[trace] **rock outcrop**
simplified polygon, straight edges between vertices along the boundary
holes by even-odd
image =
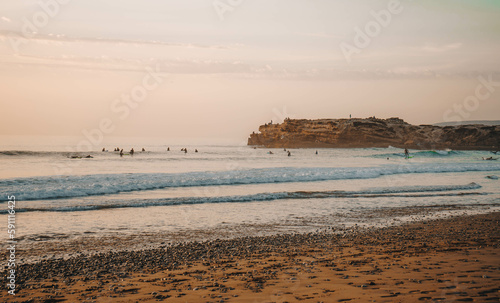
[[[436,149],[487,150],[498,150],[500,146],[500,125],[460,125],[454,126],[412,125],[398,118],[378,119],[373,117],[364,119],[320,119],[316,120],[296,119],[287,119],[281,124],[267,124],[259,126],[259,133],[253,133],[248,140],[248,145],[252,145],[273,148],[361,148],[380,147],[384,148],[390,146],[402,148],[421,149]]]

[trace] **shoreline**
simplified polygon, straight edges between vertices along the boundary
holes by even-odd
[[[335,233],[346,233],[353,229],[359,231],[399,225],[407,223],[426,221],[458,216],[483,214],[500,210],[499,204],[441,204],[439,205],[431,205],[402,207],[383,207],[375,209],[365,209],[312,217],[298,217],[293,220],[288,220],[274,223],[254,224],[245,223],[237,224],[227,224],[223,222],[216,227],[205,229],[181,229],[177,231],[147,232],[133,234],[129,232],[125,233],[120,232],[100,234],[95,233],[40,235],[36,238],[18,237],[18,248],[17,248],[21,263],[33,263],[52,260],[67,259],[77,256],[91,256],[99,253],[142,250],[146,248],[160,248],[170,245],[193,242],[201,242],[218,239],[228,240],[246,236],[271,236],[287,234],[306,233],[325,231]],[[0,257],[5,258],[6,256],[2,250]]]
[[[440,298],[467,301],[498,300],[500,275],[498,264],[500,239],[500,211],[484,214],[406,223],[399,225],[373,229],[352,228],[343,232],[321,231],[314,233],[245,237],[225,240],[221,239],[202,242],[189,242],[157,248],[134,251],[108,252],[87,256],[79,256],[64,260],[48,260],[33,264],[23,264],[18,267],[18,294],[14,297],[2,292],[2,298],[7,302],[43,302],[47,300],[89,301],[96,302],[111,300],[121,302],[150,301],[183,302],[283,302],[287,301],[324,302],[343,300],[389,302],[394,300],[415,301],[436,300]]]

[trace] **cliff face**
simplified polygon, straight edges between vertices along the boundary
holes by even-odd
[[[428,125],[411,125],[399,118],[379,119],[374,118],[360,119],[326,119],[310,120],[286,119],[282,124],[266,124],[259,127],[259,133],[253,133],[248,140],[248,145],[255,145],[273,148],[310,148],[314,147],[351,148],[388,147],[389,145],[395,147],[417,149],[461,149],[498,150],[500,146],[500,126],[474,125],[444,126],[444,127]]]

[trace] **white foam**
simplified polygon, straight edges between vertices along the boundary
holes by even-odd
[[[421,196],[452,195],[462,195],[465,193],[457,191],[480,189],[481,185],[474,183],[463,185],[418,186],[409,186],[382,188],[373,188],[356,191],[316,191],[312,192],[308,191],[288,192],[267,192],[255,194],[223,196],[185,197],[150,199],[146,198],[142,199],[128,199],[128,200],[113,198],[107,199],[103,198],[99,199],[93,199],[84,203],[76,205],[71,199],[61,200],[56,203],[41,203],[33,202],[33,205],[26,205],[18,211],[20,212],[39,211],[83,211],[115,208],[160,206],[194,204],[217,203],[240,203],[245,202],[268,201],[287,199],[299,199],[303,200],[312,199],[337,198],[349,198],[391,196],[392,198],[396,194],[401,194],[407,196],[410,194],[415,197]],[[473,191],[472,194],[482,194]]]
[[[424,164],[415,163],[402,165],[387,165],[376,167],[346,168],[342,167],[332,168],[270,168],[228,171],[206,172],[195,172],[171,174],[162,173],[148,174],[110,174],[75,176],[57,176],[8,179],[0,180],[0,195],[15,195],[18,200],[29,200],[52,199],[80,197],[99,195],[115,194],[123,192],[139,191],[173,187],[208,186],[292,182],[305,182],[329,180],[358,179],[375,178],[386,175],[412,174],[419,173],[438,173],[484,171],[495,171],[500,170],[500,164],[484,163],[468,163]]]

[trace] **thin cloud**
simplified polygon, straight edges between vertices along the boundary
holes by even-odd
[[[97,70],[112,71],[120,71],[143,72],[145,66],[149,66],[159,64],[161,65],[161,72],[172,74],[227,74],[254,73],[255,69],[251,66],[245,63],[237,61],[228,62],[213,60],[170,60],[141,59],[121,58],[104,56],[92,57],[84,57],[64,54],[57,56],[27,55],[17,54],[9,60],[6,58],[0,61],[4,65],[10,64],[17,65],[37,66],[51,68],[67,68]]]
[[[183,43],[173,43],[156,40],[133,40],[121,39],[99,38],[74,38],[63,35],[50,33],[46,35],[37,34],[33,37],[29,37],[29,40],[48,42],[71,42],[76,43],[76,42],[99,43],[121,44],[140,45],[152,45],[176,47],[196,48],[222,50],[228,50],[242,45],[213,45],[205,44]],[[0,31],[0,39],[3,39],[14,36],[23,37],[22,33],[7,31]]]
[[[3,65],[15,65],[36,66],[50,68],[56,68],[88,70],[113,71],[143,72],[145,67],[159,64],[161,73],[170,74],[226,75],[232,75],[232,77],[301,80],[321,80],[372,79],[430,78],[439,77],[470,77],[472,73],[465,70],[460,70],[449,64],[413,66],[397,66],[387,69],[373,67],[368,69],[364,68],[297,68],[291,67],[293,62],[283,62],[279,65],[273,66],[263,62],[259,63],[248,63],[240,61],[194,60],[157,60],[153,58],[145,59],[113,58],[105,56],[91,57],[82,57],[64,54],[59,56],[23,55],[18,54],[11,60],[0,60]]]
[[[334,38],[343,38],[346,36],[340,35],[334,35],[322,33],[311,33],[299,32],[294,33],[297,35],[309,37],[322,38],[329,38],[327,39]]]
[[[421,51],[430,52],[445,52],[461,48],[463,44],[461,43],[454,43],[450,44],[438,46],[432,45],[426,45],[420,48]]]

